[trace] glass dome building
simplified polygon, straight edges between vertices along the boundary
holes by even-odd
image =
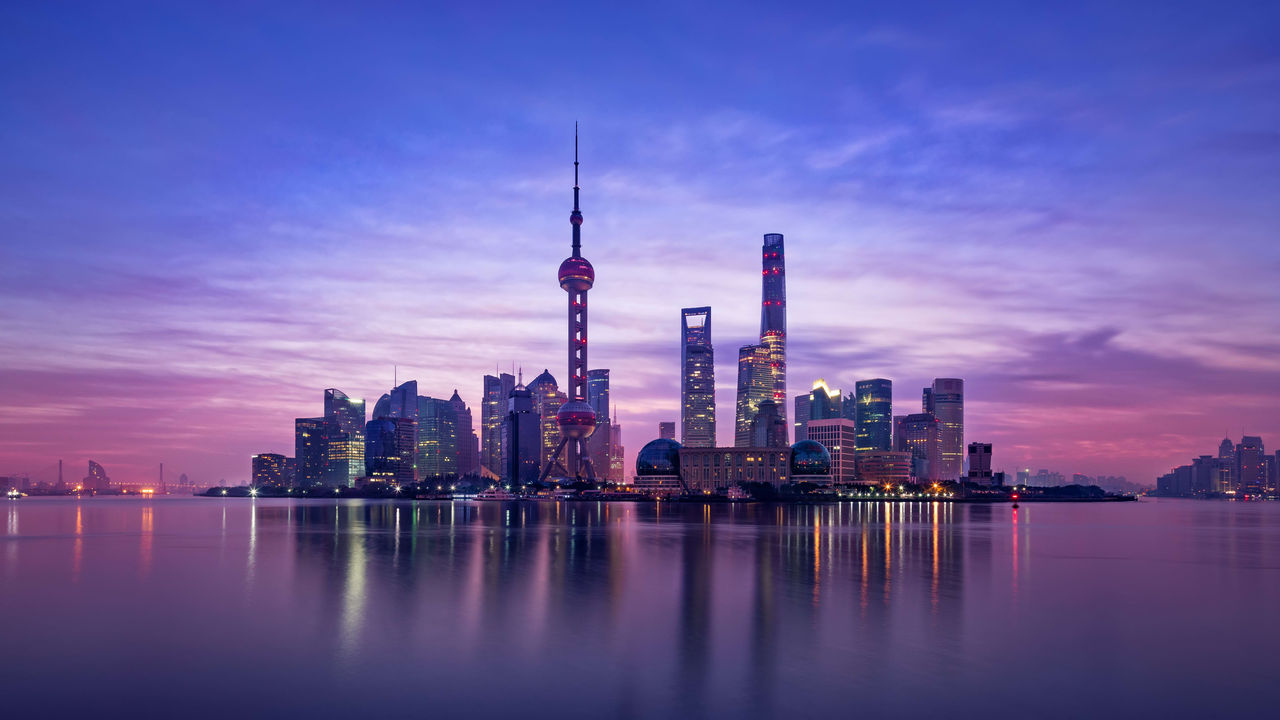
[[[832,458],[826,447],[814,440],[803,440],[791,446],[790,467],[791,479],[796,482],[812,482],[820,484],[830,484],[831,478]]]
[[[636,461],[636,476],[641,477],[666,476],[679,476],[679,452],[682,446],[677,441],[669,439],[657,439],[649,442],[638,453]]]

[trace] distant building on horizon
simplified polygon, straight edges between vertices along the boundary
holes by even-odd
[[[967,482],[988,485],[995,484],[992,469],[992,444],[986,443],[973,442],[968,444],[967,451],[968,467]]]
[[[660,421],[658,424],[658,439],[676,439],[676,423],[673,421]]]
[[[793,396],[793,436],[797,442],[807,439],[806,427],[809,421],[811,397],[809,393]]]
[[[694,308],[682,308],[681,313],[682,332],[681,343],[681,441],[684,447],[713,447],[716,443],[716,418],[714,356],[711,333],[711,307],[705,306]]]
[[[612,435],[610,381],[610,370],[606,368],[593,368],[587,370],[587,394],[586,401],[595,413],[597,420],[595,429],[587,439],[588,452],[593,460],[598,463],[597,474],[606,480],[613,481],[611,464],[613,440]]]
[[[457,464],[459,477],[478,474],[480,469],[479,450],[479,440],[474,430],[472,410],[464,403],[455,387],[449,402],[453,410],[456,421],[457,443]]]
[[[280,488],[286,488],[290,486],[288,474],[289,458],[281,454],[269,453],[265,453],[252,456],[251,461],[251,486],[257,488],[265,487]]]
[[[325,417],[295,418],[295,449],[296,471],[295,484],[300,487],[308,487],[328,484],[333,481],[335,474],[331,470],[329,460],[329,442],[338,435],[337,424]]]
[[[750,438],[752,447],[788,447],[786,419],[779,405],[771,399],[761,402],[752,421]]]

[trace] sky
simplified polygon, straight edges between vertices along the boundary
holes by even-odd
[[[591,367],[608,367],[629,462],[662,420],[679,420],[679,309],[712,305],[720,441],[731,445],[737,348],[758,335],[761,235],[786,234],[790,394],[805,392],[817,377],[847,391],[861,378],[893,379],[895,414],[919,411],[920,389],[937,376],[966,379],[966,440],[994,443],[994,466],[1127,476],[1143,483],[1232,437],[1253,433],[1280,450],[1280,42],[1280,6],[1275,3],[977,2],[957,3],[477,3],[4,3],[0,11],[0,473],[53,479],[59,457],[77,480],[93,458],[120,482],[154,479],[159,462],[200,482],[247,483],[252,453],[293,451],[293,418],[320,415],[324,387],[373,401],[398,377],[439,398],[458,390],[478,418],[482,375],[498,368],[565,377],[565,297],[554,276],[569,247],[574,121],[581,122],[583,246],[598,275],[591,295]]]

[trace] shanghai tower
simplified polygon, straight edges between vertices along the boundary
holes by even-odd
[[[596,414],[587,400],[587,296],[594,283],[594,268],[581,254],[581,228],[583,217],[579,207],[578,160],[577,134],[575,125],[574,205],[570,218],[572,230],[571,256],[563,261],[558,272],[559,285],[568,293],[568,369],[569,373],[568,398],[556,415],[561,434],[561,440],[543,468],[540,479],[545,480],[554,472],[564,478],[596,480],[587,442],[596,427]]]
[[[735,430],[735,446],[744,447],[753,445],[752,429],[761,404],[771,401],[780,422],[786,427],[786,321],[785,264],[783,234],[765,234],[762,249],[762,294],[760,343],[740,348],[739,357]],[[779,439],[786,441],[785,431]]]
[[[762,274],[761,345],[767,350],[773,399],[783,423],[786,423],[787,396],[786,391],[786,300],[784,239],[782,234],[772,233],[764,235],[762,250]]]

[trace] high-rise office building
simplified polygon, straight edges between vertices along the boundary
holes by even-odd
[[[81,484],[83,489],[88,491],[101,492],[108,490],[110,483],[110,479],[102,465],[95,461],[89,460],[87,474],[83,479]]]
[[[1235,446],[1228,438],[1224,438],[1219,447],[1218,457],[1219,461],[1219,477],[1215,492],[1224,493],[1235,490],[1236,484],[1235,466],[1236,462]]]
[[[559,410],[567,401],[567,396],[553,387],[541,389],[538,393],[533,394],[534,411],[538,418],[540,437],[540,444],[539,467],[544,466],[551,458],[560,441],[560,429],[557,416]]]
[[[884,452],[892,448],[892,381],[881,378],[857,381],[855,391],[852,396],[854,409],[853,418],[857,426],[857,450],[862,451],[879,450]]]
[[[934,380],[932,387],[923,389],[923,411],[935,415],[939,424],[939,466],[935,479],[956,480],[963,475],[965,450],[964,443],[963,380],[954,378],[940,378]]]
[[[658,424],[658,439],[676,439],[675,421],[660,421]]]
[[[366,420],[365,403],[364,399],[352,399],[335,387],[324,390],[324,417],[334,424],[336,432],[332,435],[327,453],[331,461],[325,484],[353,487],[357,478],[364,473],[365,426]]]
[[[770,366],[769,349],[762,345],[748,345],[739,349],[735,427],[735,447],[751,447],[751,436],[752,424],[762,402],[772,399],[773,376]]]
[[[571,255],[562,262],[558,272],[559,285],[568,295],[568,399],[558,412],[561,440],[552,457],[544,466],[541,476],[544,480],[554,474],[566,478],[581,478],[594,482],[596,473],[587,440],[597,425],[597,414],[587,402],[588,358],[588,292],[593,287],[595,278],[594,267],[581,254],[581,227],[584,219],[579,206],[578,161],[577,135],[575,127],[574,206],[570,216],[571,228]],[[560,463],[562,450],[565,461]]]
[[[772,233],[764,235],[762,250],[762,294],[760,344],[767,349],[771,379],[771,397],[784,424],[784,432],[786,432],[786,407],[787,393],[786,370],[786,296],[784,238],[782,234]]]
[[[506,464],[502,476],[505,481],[514,485],[521,485],[538,480],[538,464],[540,455],[541,437],[539,430],[539,417],[535,411],[531,392],[521,384],[513,389],[508,400],[508,412],[502,426],[502,456]]]
[[[597,469],[597,474],[608,479],[612,444],[612,424],[610,420],[610,370],[605,367],[587,370],[587,401],[599,421],[596,428],[587,440],[590,455],[601,465]]]
[[[503,470],[501,454],[501,424],[506,415],[508,399],[516,384],[516,379],[514,375],[502,373],[497,376],[484,375],[481,408],[480,460],[484,468],[501,477]]]
[[[372,481],[404,486],[415,482],[415,459],[417,451],[416,419],[401,417],[380,417],[366,422],[365,477]]]
[[[336,423],[323,417],[297,418],[295,422],[295,446],[296,474],[295,483],[300,487],[308,487],[316,485],[335,484],[335,473],[330,470],[330,442],[338,435]],[[346,469],[342,468],[344,478]]]
[[[711,335],[711,307],[699,307],[682,309],[681,420],[682,444],[686,447],[714,447],[716,435],[714,356]]]
[[[825,380],[821,378],[814,382],[810,393],[809,414],[809,420],[824,420],[842,417],[842,391],[830,387]]]
[[[894,439],[896,451],[909,452],[912,456],[912,476],[919,482],[934,482],[945,479],[941,473],[941,423],[931,412],[895,417]]]
[[[610,470],[609,481],[616,483],[623,482],[625,475],[625,449],[622,443],[622,427],[618,421],[615,406],[611,423],[611,437]],[[674,436],[674,423],[670,423],[672,427],[672,433]]]
[[[1254,495],[1263,493],[1266,485],[1265,451],[1262,439],[1256,436],[1244,436],[1235,448],[1235,474],[1237,482],[1236,493]]]
[[[479,442],[474,430],[472,412],[461,398],[456,388],[448,401],[453,409],[456,420],[457,446],[457,469],[460,476],[472,475],[479,472]]]
[[[418,408],[417,417],[418,443],[415,463],[419,480],[427,480],[458,476],[458,441],[457,418],[451,401],[421,395],[417,399]]]
[[[251,483],[253,487],[266,487],[281,488],[288,487],[288,457],[279,454],[269,453],[253,455],[251,463],[252,477]]]
[[[793,434],[796,443],[807,439],[806,427],[808,423],[810,415],[810,394],[805,394],[794,396],[793,401],[794,405],[793,422]]]
[[[776,448],[788,447],[786,419],[781,412],[778,404],[770,399],[762,402],[758,408],[751,426],[750,446]]]

